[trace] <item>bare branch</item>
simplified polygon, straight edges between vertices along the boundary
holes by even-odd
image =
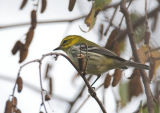
[[[137,52],[137,50],[134,39],[133,27],[131,21],[128,11],[125,5],[126,1],[127,0],[123,0],[122,4],[121,5],[121,10],[125,17],[126,21],[127,28],[127,32],[129,37],[129,39],[133,53],[133,55],[135,59],[135,61],[140,62]],[[144,70],[139,70],[142,77],[143,83],[145,88],[145,92],[147,97],[147,104],[149,112],[150,113],[154,113],[154,106],[152,93],[150,87],[149,81],[147,76]]]

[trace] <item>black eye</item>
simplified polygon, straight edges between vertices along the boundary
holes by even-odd
[[[66,40],[64,40],[63,43],[64,44],[68,41]]]

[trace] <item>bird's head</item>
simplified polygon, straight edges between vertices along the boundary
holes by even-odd
[[[76,35],[70,35],[66,37],[61,41],[61,42],[59,47],[58,47],[53,50],[62,50],[66,52],[69,48],[76,44],[83,42],[85,42],[85,39],[83,37]]]

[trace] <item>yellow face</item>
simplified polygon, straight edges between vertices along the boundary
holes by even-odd
[[[71,35],[66,37],[61,41],[60,47],[63,51],[64,50],[72,46],[78,42],[80,37],[75,35]]]

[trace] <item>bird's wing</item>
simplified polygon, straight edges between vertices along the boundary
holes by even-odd
[[[121,58],[114,53],[106,49],[101,47],[89,46],[88,46],[86,51],[86,47],[81,48],[83,52],[84,51],[87,52],[85,51],[92,52],[93,52],[104,55],[104,56],[116,59],[122,61],[126,61],[122,58]]]

